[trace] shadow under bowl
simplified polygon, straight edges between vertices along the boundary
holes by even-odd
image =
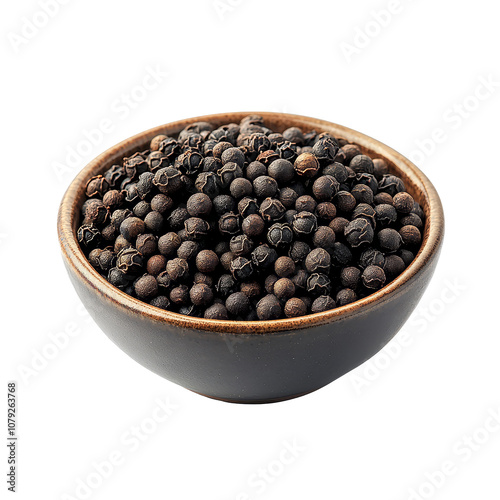
[[[141,133],[114,146],[89,163],[71,183],[61,203],[58,220],[58,233],[64,261],[71,280],[81,300],[95,321],[110,339],[133,359],[160,376],[202,395],[230,402],[249,403],[277,402],[307,394],[328,384],[363,363],[383,348],[400,329],[413,311],[429,283],[438,260],[444,233],[443,209],[437,192],[425,175],[410,161],[389,147],[352,129],[314,118],[280,113],[261,113],[268,127],[280,132],[292,126],[329,133],[360,146],[363,152],[374,158],[384,158],[391,172],[403,178],[407,190],[422,207],[426,216],[422,245],[415,259],[400,276],[375,293],[351,304],[328,311],[296,318],[268,321],[221,321],[196,318],[158,309],[126,294],[108,283],[91,265],[80,248],[76,234],[87,181],[138,150],[148,149],[150,140],[158,134],[175,135],[192,122],[207,121],[217,126],[238,121],[250,113],[236,112],[197,117],[166,124]]]

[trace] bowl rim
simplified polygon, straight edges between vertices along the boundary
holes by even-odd
[[[175,121],[149,129],[124,140],[105,151],[87,164],[72,181],[63,197],[59,209],[57,226],[60,245],[65,262],[81,280],[107,300],[129,312],[134,312],[157,322],[171,324],[181,328],[228,334],[273,334],[312,327],[346,319],[354,315],[365,313],[393,297],[402,287],[417,276],[439,251],[444,234],[444,213],[438,193],[427,177],[408,159],[388,146],[360,132],[325,120],[285,113],[252,111],[212,114]],[[379,290],[350,304],[326,311],[293,318],[262,321],[217,320],[193,317],[160,309],[133,297],[113,286],[93,268],[81,249],[76,237],[76,215],[81,214],[78,199],[82,197],[82,185],[112,160],[125,155],[127,150],[137,149],[147,143],[156,135],[165,133],[173,135],[191,123],[205,121],[220,124],[240,121],[243,116],[252,115],[261,115],[265,121],[283,123],[281,128],[296,126],[311,130],[316,129],[327,131],[357,144],[374,156],[386,159],[392,169],[400,172],[425,199],[426,222],[421,247],[414,259],[402,274]]]

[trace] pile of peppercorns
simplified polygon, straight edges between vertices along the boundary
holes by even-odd
[[[358,146],[328,134],[291,127],[278,134],[266,127],[262,116],[250,115],[241,120],[240,124],[231,123],[217,128],[206,122],[193,123],[180,132],[176,138],[160,135],[152,139],[149,150],[137,152],[87,182],[86,190],[87,199],[82,208],[82,224],[76,235],[90,262],[112,285],[154,306],[186,315],[211,319],[268,320],[320,312],[348,304],[374,292],[399,275],[411,262],[419,248],[424,224],[424,211],[405,190],[404,181],[389,172],[385,160],[364,155]]]

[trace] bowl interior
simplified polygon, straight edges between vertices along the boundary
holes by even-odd
[[[360,312],[378,300],[388,297],[422,268],[430,257],[439,248],[443,234],[444,220],[442,208],[437,192],[424,174],[406,158],[384,144],[354,130],[325,121],[307,117],[277,113],[253,112],[238,112],[190,118],[154,128],[139,134],[116,145],[93,160],[79,173],[70,186],[61,204],[58,223],[59,235],[64,257],[80,276],[93,285],[101,293],[121,307],[132,308],[156,321],[172,322],[182,326],[217,332],[271,333],[305,327],[311,324],[324,323],[340,319],[344,315]],[[85,185],[89,178],[103,173],[114,164],[119,163],[124,156],[129,156],[137,151],[148,149],[151,139],[158,134],[174,136],[189,124],[199,121],[207,121],[217,126],[233,122],[237,123],[248,114],[258,114],[264,117],[265,125],[279,133],[292,126],[299,127],[306,132],[314,129],[318,132],[327,132],[336,137],[358,145],[364,153],[374,158],[382,158],[387,162],[390,172],[398,175],[404,181],[406,189],[423,208],[426,218],[421,247],[415,259],[400,276],[369,296],[350,304],[328,311],[295,318],[269,321],[223,321],[194,318],[156,308],[134,298],[115,288],[94,270],[79,247],[76,237],[76,232],[80,223],[80,209],[85,199]]]

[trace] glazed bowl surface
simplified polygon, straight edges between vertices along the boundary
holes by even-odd
[[[328,384],[363,363],[385,346],[400,329],[413,311],[429,283],[437,263],[444,234],[444,216],[439,196],[430,181],[413,163],[389,147],[359,132],[330,122],[297,115],[261,112],[266,126],[280,132],[291,126],[328,133],[356,144],[373,158],[385,158],[390,171],[403,179],[406,189],[423,208],[426,218],[421,248],[413,261],[400,276],[375,293],[353,303],[328,311],[296,318],[267,321],[222,321],[191,317],[159,309],[126,294],[108,283],[91,265],[80,248],[76,235],[87,179],[99,174],[135,151],[147,149],[152,138],[158,134],[175,135],[188,125],[198,121],[207,121],[217,126],[232,122],[238,123],[243,117],[256,112],[236,112],[197,117],[166,124],[141,133],[114,146],[89,163],[71,183],[60,205],[58,220],[58,233],[64,262],[73,285],[83,303],[105,334],[129,356],[150,370],[173,382],[205,396],[231,402],[256,403],[280,401],[307,394]]]

